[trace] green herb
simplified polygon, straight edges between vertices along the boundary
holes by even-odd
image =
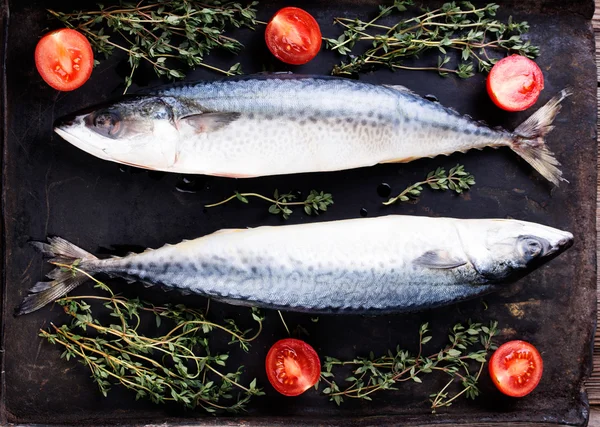
[[[340,24],[345,30],[337,39],[325,38],[326,45],[332,50],[348,57],[348,60],[334,67],[332,75],[348,75],[377,66],[386,66],[392,69],[425,70],[437,70],[442,76],[452,72],[462,78],[474,76],[474,63],[476,63],[480,72],[487,72],[499,58],[490,56],[490,50],[498,50],[527,56],[534,59],[539,53],[539,48],[524,40],[523,36],[529,29],[528,22],[514,22],[511,16],[506,23],[493,19],[499,7],[493,3],[479,8],[468,2],[450,2],[435,10],[422,10],[421,14],[415,17],[401,20],[392,26],[382,25],[380,20],[397,12],[403,13],[413,4],[413,0],[395,0],[392,6],[380,6],[380,13],[371,21],[363,21],[359,19],[335,18],[333,23]],[[425,52],[435,50],[441,53],[436,66],[412,66],[404,65],[405,59],[418,58]],[[447,66],[451,60],[448,51],[458,51],[461,61],[454,67]],[[361,41],[371,45],[361,54],[352,53],[356,44]]]
[[[245,27],[252,28],[256,23],[255,6],[258,2],[252,2],[244,6],[239,3],[223,2],[216,0],[195,1],[185,0],[171,0],[163,1],[154,0],[135,3],[123,2],[118,6],[105,7],[98,3],[98,10],[65,13],[48,10],[51,15],[59,20],[67,27],[76,29],[86,35],[96,52],[102,53],[108,58],[116,49],[127,53],[131,72],[125,79],[125,92],[132,83],[132,76],[142,60],[150,63],[158,76],[165,76],[172,80],[185,77],[184,71],[172,66],[175,59],[192,68],[202,66],[227,75],[241,74],[240,64],[236,63],[227,71],[205,63],[205,58],[214,48],[220,48],[233,53],[239,52],[243,45],[237,40],[222,34],[227,29]]]
[[[427,356],[423,356],[423,348],[431,339],[427,322],[421,326],[419,332],[419,349],[416,355],[412,355],[407,351],[397,347],[395,351],[389,350],[385,356],[377,357],[371,352],[369,356],[346,361],[341,361],[332,357],[326,357],[320,379],[328,385],[322,391],[334,402],[339,405],[347,398],[371,400],[371,395],[382,390],[396,390],[399,383],[409,381],[420,383],[423,375],[435,372],[443,372],[451,378],[440,391],[430,395],[432,413],[442,407],[449,406],[461,395],[473,399],[479,395],[477,384],[490,351],[497,349],[492,340],[497,333],[497,322],[492,322],[487,326],[469,321],[466,325],[458,324],[451,329],[449,336],[449,343],[442,349]],[[451,386],[457,382],[461,383],[462,389],[452,396],[450,392]],[[349,369],[349,376],[345,375]]]
[[[282,322],[287,332],[288,336],[291,335],[290,331],[283,317],[283,315],[280,310],[277,310],[277,311]]]
[[[319,213],[327,211],[328,207],[334,204],[332,196],[330,193],[319,192],[315,190],[311,190],[307,198],[303,201],[294,201],[298,197],[292,193],[280,194],[276,188],[272,199],[257,193],[241,193],[237,192],[233,195],[223,201],[205,206],[207,208],[215,207],[226,203],[232,200],[236,199],[244,203],[249,204],[248,197],[255,197],[272,203],[268,210],[272,214],[276,215],[281,214],[285,220],[293,213],[291,206],[304,206],[304,212],[308,215],[319,215]]]
[[[226,320],[221,324],[208,320],[205,313],[178,305],[167,305],[160,307],[135,299],[129,299],[116,295],[103,283],[88,275],[105,294],[101,296],[74,296],[62,298],[57,301],[72,318],[71,323],[58,327],[53,324],[50,331],[41,330],[39,334],[50,342],[65,347],[61,357],[68,359],[77,359],[89,369],[102,394],[106,396],[113,384],[120,384],[136,392],[136,399],[146,398],[155,403],[178,402],[190,409],[199,406],[210,412],[224,410],[234,412],[242,410],[252,397],[265,394],[256,386],[256,378],[246,385],[241,382],[243,366],[226,369],[229,353],[219,353],[210,348],[211,336],[216,333],[224,333],[230,337],[230,344],[237,344],[246,352],[249,348],[249,343],[261,333],[263,318],[258,311],[252,309],[252,317],[258,324],[258,330],[254,336],[248,336],[251,330],[241,331],[232,320]],[[168,326],[169,331],[162,336],[154,337],[143,335],[138,329],[141,324],[147,324],[153,317],[157,328]],[[101,313],[92,313],[91,305],[94,301],[103,305],[106,310],[97,307]],[[60,267],[87,274],[75,266],[56,264]]]
[[[431,189],[444,191],[449,189],[459,194],[468,189],[475,184],[474,176],[464,171],[464,166],[460,165],[456,165],[455,167],[451,168],[447,176],[445,169],[440,167],[428,174],[426,180],[415,183],[403,190],[398,196],[394,197],[383,203],[385,205],[390,205],[398,201],[405,202],[419,197],[423,189],[423,185],[429,185]]]

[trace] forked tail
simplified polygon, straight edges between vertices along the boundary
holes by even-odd
[[[514,133],[516,136],[509,145],[511,149],[525,160],[543,176],[554,184],[558,186],[561,181],[569,182],[562,176],[562,172],[559,168],[560,164],[546,145],[544,138],[554,127],[552,123],[559,112],[561,108],[560,102],[572,93],[568,89],[563,89],[559,94],[553,98],[519,126],[515,129]]]
[[[50,272],[47,276],[52,281],[44,282],[38,282],[29,290],[29,294],[17,309],[14,315],[23,315],[37,310],[63,296],[87,280],[89,278],[84,274],[75,270],[63,267],[57,267]],[[80,261],[97,259],[95,256],[59,237],[53,237],[48,239],[48,243],[38,242],[32,242],[33,246],[45,256],[51,258],[47,261],[52,264],[78,265]]]

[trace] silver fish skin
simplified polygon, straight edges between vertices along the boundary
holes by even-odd
[[[58,121],[55,130],[64,139],[83,150],[102,159],[143,168],[171,172],[244,178],[270,175],[343,170],[393,162],[408,162],[415,159],[487,147],[508,146],[556,186],[563,179],[558,162],[543,141],[568,91],[563,91],[512,132],[492,129],[435,102],[431,102],[401,86],[377,85],[340,78],[275,74],[177,85],[129,97],[68,116]]]
[[[318,313],[338,312],[367,313],[406,312],[439,306],[471,298],[495,290],[521,277],[568,248],[574,239],[571,233],[529,222],[499,219],[461,219],[406,216],[381,217],[247,229],[222,230],[197,239],[119,258],[99,259],[61,238],[51,238],[48,243],[38,243],[37,247],[54,262],[72,263],[91,274],[101,273],[206,296],[236,304]],[[47,276],[54,281],[37,283],[18,311],[23,314],[37,309],[87,280],[86,276],[57,268]]]

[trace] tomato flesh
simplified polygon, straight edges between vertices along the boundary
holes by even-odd
[[[266,27],[265,36],[266,44],[273,55],[283,62],[295,65],[299,65],[307,63],[317,55],[321,47],[322,40],[319,26],[316,20],[307,12],[302,9],[294,7],[285,7],[277,12],[271,19]]]
[[[492,356],[489,363],[489,370],[492,381],[501,392],[509,396],[516,397],[522,397],[533,391],[537,386],[541,380],[543,369],[543,362],[540,354],[533,345],[524,341],[517,340],[508,342],[499,347]]]
[[[38,42],[35,52],[35,61],[37,70],[46,83],[55,89],[62,91],[69,91],[81,87],[90,77],[93,67],[93,53],[89,41],[80,33],[71,29],[61,29],[47,34]]]
[[[532,106],[538,99],[541,91],[544,87],[544,80],[542,72],[538,65],[533,61],[523,56],[517,55],[512,55],[501,60],[496,63],[490,72],[486,84],[488,93],[493,102],[499,107],[508,111],[522,111]]]
[[[321,365],[317,354],[311,346],[300,340],[288,338],[279,341],[274,344],[269,351],[266,358],[266,370],[268,378],[273,387],[280,393],[287,396],[296,396],[301,394],[316,384],[320,376]]]

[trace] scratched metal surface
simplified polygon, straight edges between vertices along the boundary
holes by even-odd
[[[354,425],[499,422],[523,421],[585,425],[587,418],[587,398],[581,386],[590,369],[595,303],[595,259],[596,105],[594,47],[590,22],[593,2],[525,1],[504,3],[504,14],[532,23],[531,40],[543,49],[538,61],[545,74],[546,86],[538,106],[569,84],[576,94],[567,101],[548,140],[571,183],[555,190],[508,150],[490,150],[417,161],[407,165],[384,165],[351,171],[242,180],[195,176],[195,193],[176,191],[180,176],[121,170],[118,166],[89,156],[52,134],[51,125],[56,117],[118,95],[124,71],[119,58],[103,61],[84,88],[71,93],[58,93],[45,85],[35,71],[32,53],[38,38],[48,26],[43,8],[52,5],[68,12],[76,2],[20,1],[10,1],[10,24],[0,36],[6,49],[2,193],[3,223],[2,378],[0,422],[90,424],[137,422],[255,423],[265,425],[293,422]],[[485,377],[481,383],[483,395],[475,401],[461,400],[433,417],[428,410],[428,395],[444,383],[443,377],[424,377],[424,385],[408,384],[368,402],[349,402],[339,408],[313,390],[296,399],[280,397],[268,386],[262,363],[269,345],[286,334],[275,313],[267,311],[266,329],[247,355],[234,354],[228,364],[243,363],[251,376],[256,376],[268,395],[254,400],[244,418],[206,418],[202,411],[183,411],[174,406],[158,406],[135,400],[132,393],[116,387],[103,399],[82,365],[60,359],[60,350],[38,339],[38,328],[66,321],[58,307],[48,307],[26,317],[12,318],[12,312],[31,286],[48,270],[26,242],[58,234],[93,252],[116,245],[157,246],[203,235],[221,228],[281,224],[281,220],[266,213],[266,206],[258,202],[243,207],[233,204],[205,212],[202,205],[224,198],[235,190],[269,193],[275,188],[308,192],[312,187],[333,192],[336,204],[323,216],[315,219],[296,212],[287,223],[297,223],[358,217],[362,207],[373,217],[390,213],[464,217],[512,217],[546,224],[574,232],[576,243],[569,251],[503,292],[482,299],[417,314],[375,317],[349,316],[321,316],[318,324],[310,322],[310,315],[286,314],[287,324],[303,326],[309,334],[303,336],[320,354],[347,358],[400,345],[415,350],[417,325],[428,320],[436,337],[431,345],[441,344],[448,328],[458,321],[498,319],[503,330],[501,340],[517,338],[534,342],[545,359],[545,374],[539,388],[526,399],[514,400],[501,396]],[[384,70],[360,76],[364,81],[405,85],[421,94],[434,94],[444,104],[489,123],[514,128],[530,113],[500,113],[486,97],[482,75],[468,80],[441,78],[434,73],[390,72]],[[376,190],[379,183],[388,182],[396,192],[438,166],[451,167],[459,161],[478,178],[476,187],[464,196],[426,192],[418,203],[383,208]],[[327,74],[337,57],[326,52],[304,67],[287,67],[271,58],[263,46],[261,32],[241,31],[239,35],[248,47],[240,57],[247,74],[265,69]],[[377,8],[374,1],[347,0],[335,3],[310,1],[301,3],[320,21],[325,36],[336,34],[329,24],[333,16],[370,14]],[[168,300],[204,307],[204,298],[182,296],[114,281],[115,289],[158,303]],[[247,310],[214,303],[210,314],[216,318],[231,317],[247,325]],[[283,2],[269,1],[260,5],[260,18],[267,19]],[[158,83],[151,73],[142,73],[133,88]],[[217,77],[201,70],[189,74],[189,80]],[[89,284],[76,291],[82,294],[94,292]],[[2,4],[4,19],[9,6]]]

